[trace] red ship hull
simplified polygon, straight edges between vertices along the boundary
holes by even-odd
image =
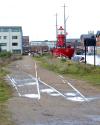
[[[60,57],[61,56],[68,57],[70,60],[71,58],[74,54],[74,48],[54,48],[52,52],[54,56],[59,56]]]

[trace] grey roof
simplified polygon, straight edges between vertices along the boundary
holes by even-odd
[[[22,28],[22,26],[0,26],[0,28]]]

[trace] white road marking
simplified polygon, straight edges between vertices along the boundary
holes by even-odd
[[[20,92],[19,92],[17,87],[16,84],[15,80],[12,78],[12,81],[15,85],[15,89],[16,89],[19,96],[21,96]]]
[[[10,79],[11,82],[13,87],[17,86],[13,83],[13,82],[9,75],[7,75],[8,79]]]
[[[39,79],[39,81],[53,90],[58,93],[59,93],[59,95],[63,96],[66,100],[66,96],[54,88],[44,82]]]
[[[44,92],[49,93],[54,92],[54,90],[52,89],[43,89],[39,91],[46,93]]]
[[[60,94],[58,93],[50,93],[51,96],[60,96]]]
[[[85,100],[83,98],[79,97],[67,97],[68,100],[76,101],[83,102]]]
[[[36,79],[38,78],[37,71],[37,65],[35,61],[35,67]]]
[[[26,94],[22,95],[23,97],[34,98],[38,98],[38,94]]]
[[[39,84],[38,79],[37,68],[36,61],[35,64],[35,69],[36,79],[35,79],[37,84],[38,97],[38,99],[40,99],[40,95]],[[33,80],[34,78],[31,74],[30,76]]]
[[[9,75],[6,76],[10,79],[11,83],[12,81],[13,88],[14,86],[19,96],[21,96],[20,92],[19,92],[17,87],[16,84],[15,80],[12,78],[11,79]]]
[[[28,81],[31,79],[23,79],[25,80],[21,79],[17,79],[17,81],[25,81],[23,80]]]
[[[52,96],[60,96],[61,94],[60,95],[57,91],[56,93],[53,89],[43,89],[39,91],[41,91],[41,92],[50,94]]]
[[[66,80],[65,80],[63,76],[59,75],[60,78],[62,79],[63,83],[66,83],[79,94],[84,100],[84,101],[88,101],[88,99],[80,92],[69,82]]]
[[[38,95],[38,99],[40,99],[40,93],[38,80],[39,79],[35,78],[36,82]],[[34,78],[31,74],[30,76],[34,81]]]
[[[52,96],[62,96],[66,99],[68,100],[82,102],[87,100],[90,101],[94,99],[99,99],[97,98],[87,98],[89,99],[85,98],[85,99],[81,96],[77,96],[77,93],[72,92],[71,94],[71,92],[65,93],[64,94],[60,92],[51,86],[47,84],[39,79],[38,78],[38,84],[40,82],[46,86],[47,86],[46,89],[42,89],[38,92],[45,92]],[[19,86],[21,85],[15,85],[17,84],[14,78],[11,78],[8,74],[7,76],[11,82],[13,87],[15,88],[19,96],[23,97],[34,98],[40,99],[38,94],[25,94],[21,95],[21,94],[18,89],[17,86],[21,87]],[[35,82],[36,78],[31,75],[29,75]],[[37,84],[37,83],[35,84],[36,86]],[[24,93],[24,91],[22,92]],[[28,86],[28,83],[27,84]],[[38,88],[39,90],[39,87]]]
[[[26,83],[23,85],[17,85],[18,87],[31,85],[36,85],[38,83],[34,82],[30,82],[32,83]]]
[[[70,96],[76,96],[76,93],[65,93],[65,95]]]

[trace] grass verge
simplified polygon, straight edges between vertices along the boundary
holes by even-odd
[[[11,63],[10,59],[5,57],[6,58],[0,58],[0,125],[14,125],[14,124],[11,119],[11,115],[8,111],[7,103],[6,103],[9,98],[12,97],[12,90],[11,86],[6,83],[5,78],[5,77],[7,73],[3,67],[5,67],[10,61]]]
[[[95,67],[91,65],[86,65],[82,63],[77,63],[73,62],[70,60],[61,58],[61,59],[56,58],[51,56],[52,55],[42,55],[44,56],[34,57],[34,59],[35,59],[39,62],[42,67],[46,68],[55,72],[61,74],[73,77],[74,78],[80,79],[88,81],[88,83],[91,83],[93,85],[98,86],[96,85],[100,86],[100,67],[95,66]]]
[[[7,72],[2,69],[0,69],[0,125],[14,125],[14,124],[11,120],[11,115],[10,114],[7,110],[6,102],[12,95],[12,90],[10,86],[5,82],[4,77],[5,76]]]

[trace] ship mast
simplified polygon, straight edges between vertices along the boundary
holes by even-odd
[[[57,39],[58,33],[58,27],[57,27],[58,25],[57,22],[58,24],[57,19],[58,16],[56,12],[56,40],[54,44],[55,47],[57,47],[57,41],[58,37]]]
[[[64,3],[64,7],[63,5],[64,9],[64,29],[65,41],[64,39],[65,45],[65,49],[66,47],[66,18],[65,7],[66,7]]]

